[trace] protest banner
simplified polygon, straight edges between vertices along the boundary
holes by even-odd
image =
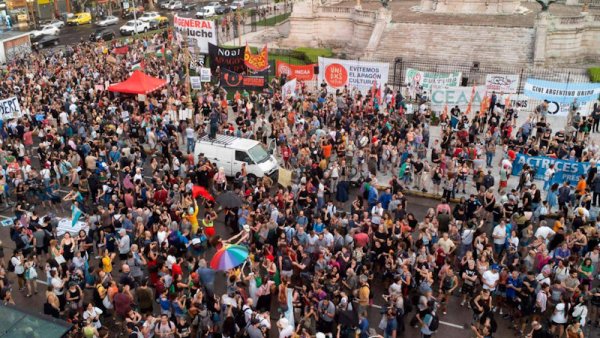
[[[533,79],[527,79],[524,88],[524,95],[531,99],[536,99],[540,101],[545,100],[549,102],[548,107],[548,115],[565,116],[569,113],[569,108],[575,99],[577,100],[578,111],[585,115],[590,113],[593,106],[593,102],[597,100],[600,95],[600,83],[576,83],[556,82]]]
[[[405,81],[409,86],[418,84],[423,87],[424,90],[429,91],[431,90],[432,86],[445,87],[457,87],[461,85],[462,72],[444,73],[439,73],[422,71],[411,68],[406,69]]]
[[[433,86],[431,90],[431,108],[434,110],[440,110],[447,106],[451,108],[457,105],[462,111],[466,111],[470,101],[472,107],[480,107],[481,103],[485,96],[487,91],[486,86],[465,87],[443,87]],[[478,110],[478,108],[473,108],[473,111]]]
[[[173,23],[176,34],[176,38],[180,43],[186,39],[188,40],[188,44],[190,52],[209,53],[209,43],[217,44],[216,28],[213,21],[190,18],[186,18],[175,15],[174,18]]]
[[[247,68],[251,69],[252,71],[259,72],[264,70],[269,67],[268,58],[268,49],[266,44],[258,54],[252,54],[250,47],[246,45],[244,56],[244,62]]]
[[[501,93],[510,94],[514,94],[518,92],[519,80],[519,75],[513,74],[487,74],[486,79],[485,86],[490,93],[494,91],[498,94]]]
[[[285,99],[296,96],[296,91],[297,79],[292,79],[284,84],[282,87],[282,98]]]
[[[209,42],[210,67],[213,74],[218,66],[222,70],[226,69],[236,73],[241,73],[246,71],[246,66],[244,60],[245,47],[227,48],[217,46]]]
[[[534,169],[535,175],[535,179],[544,180],[544,175],[547,169],[552,165],[554,165],[555,173],[550,182],[551,184],[556,183],[561,183],[567,181],[574,185],[576,185],[581,175],[587,175],[587,173],[592,164],[588,162],[582,162],[558,159],[549,157],[539,156],[530,156],[522,154],[518,154],[512,164],[512,175],[519,175],[523,169],[523,165],[527,164]]]
[[[0,100],[0,117],[3,119],[9,119],[21,117],[22,113],[20,105],[17,97],[11,97],[11,98]]]
[[[310,81],[314,79],[315,71],[314,73],[316,64],[302,65],[294,65],[290,64],[277,60],[276,63],[276,76],[281,78],[282,74],[286,74],[288,79],[296,79],[300,81]]]
[[[201,89],[202,88],[201,77],[199,76],[190,76],[190,84],[192,89],[197,90]]]
[[[200,81],[203,82],[210,82],[212,74],[211,73],[211,69],[209,68],[201,68],[200,71]]]
[[[373,88],[375,83],[380,90],[388,82],[389,70],[389,63],[370,62],[353,60],[348,60],[334,59],[319,57],[318,62],[320,71],[318,77],[319,83],[325,80],[330,91],[334,91],[337,89],[342,89],[346,86],[360,90],[364,94]]]
[[[231,88],[251,90],[258,91],[262,91],[262,89],[265,85],[265,81],[264,77],[252,76],[247,76],[226,70],[223,70],[221,74],[220,84],[222,87]]]

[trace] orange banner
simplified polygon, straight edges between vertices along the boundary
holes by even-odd
[[[303,65],[294,65],[290,64],[277,60],[276,63],[276,76],[280,77],[282,74],[286,74],[288,80],[295,79],[302,81],[310,81],[314,79],[315,73],[315,64]]]
[[[257,72],[265,70],[269,67],[268,62],[268,50],[266,44],[261,51],[257,54],[252,54],[250,47],[246,45],[244,57],[244,61],[246,66],[250,69]]]

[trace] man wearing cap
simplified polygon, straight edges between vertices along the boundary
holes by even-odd
[[[485,271],[482,276],[482,278],[483,286],[482,284],[483,289],[489,290],[492,294],[496,288],[498,283],[499,277],[499,267],[497,264],[493,264],[490,270]]]

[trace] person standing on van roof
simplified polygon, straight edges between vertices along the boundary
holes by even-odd
[[[210,125],[209,134],[209,138],[211,139],[215,139],[218,130],[218,126],[220,122],[220,116],[219,112],[213,109],[210,114],[209,117]]]

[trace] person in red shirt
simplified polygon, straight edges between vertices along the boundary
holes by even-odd
[[[163,205],[165,205],[167,201],[168,196],[168,192],[162,185],[157,189],[156,189],[154,193],[153,198],[156,204]]]

